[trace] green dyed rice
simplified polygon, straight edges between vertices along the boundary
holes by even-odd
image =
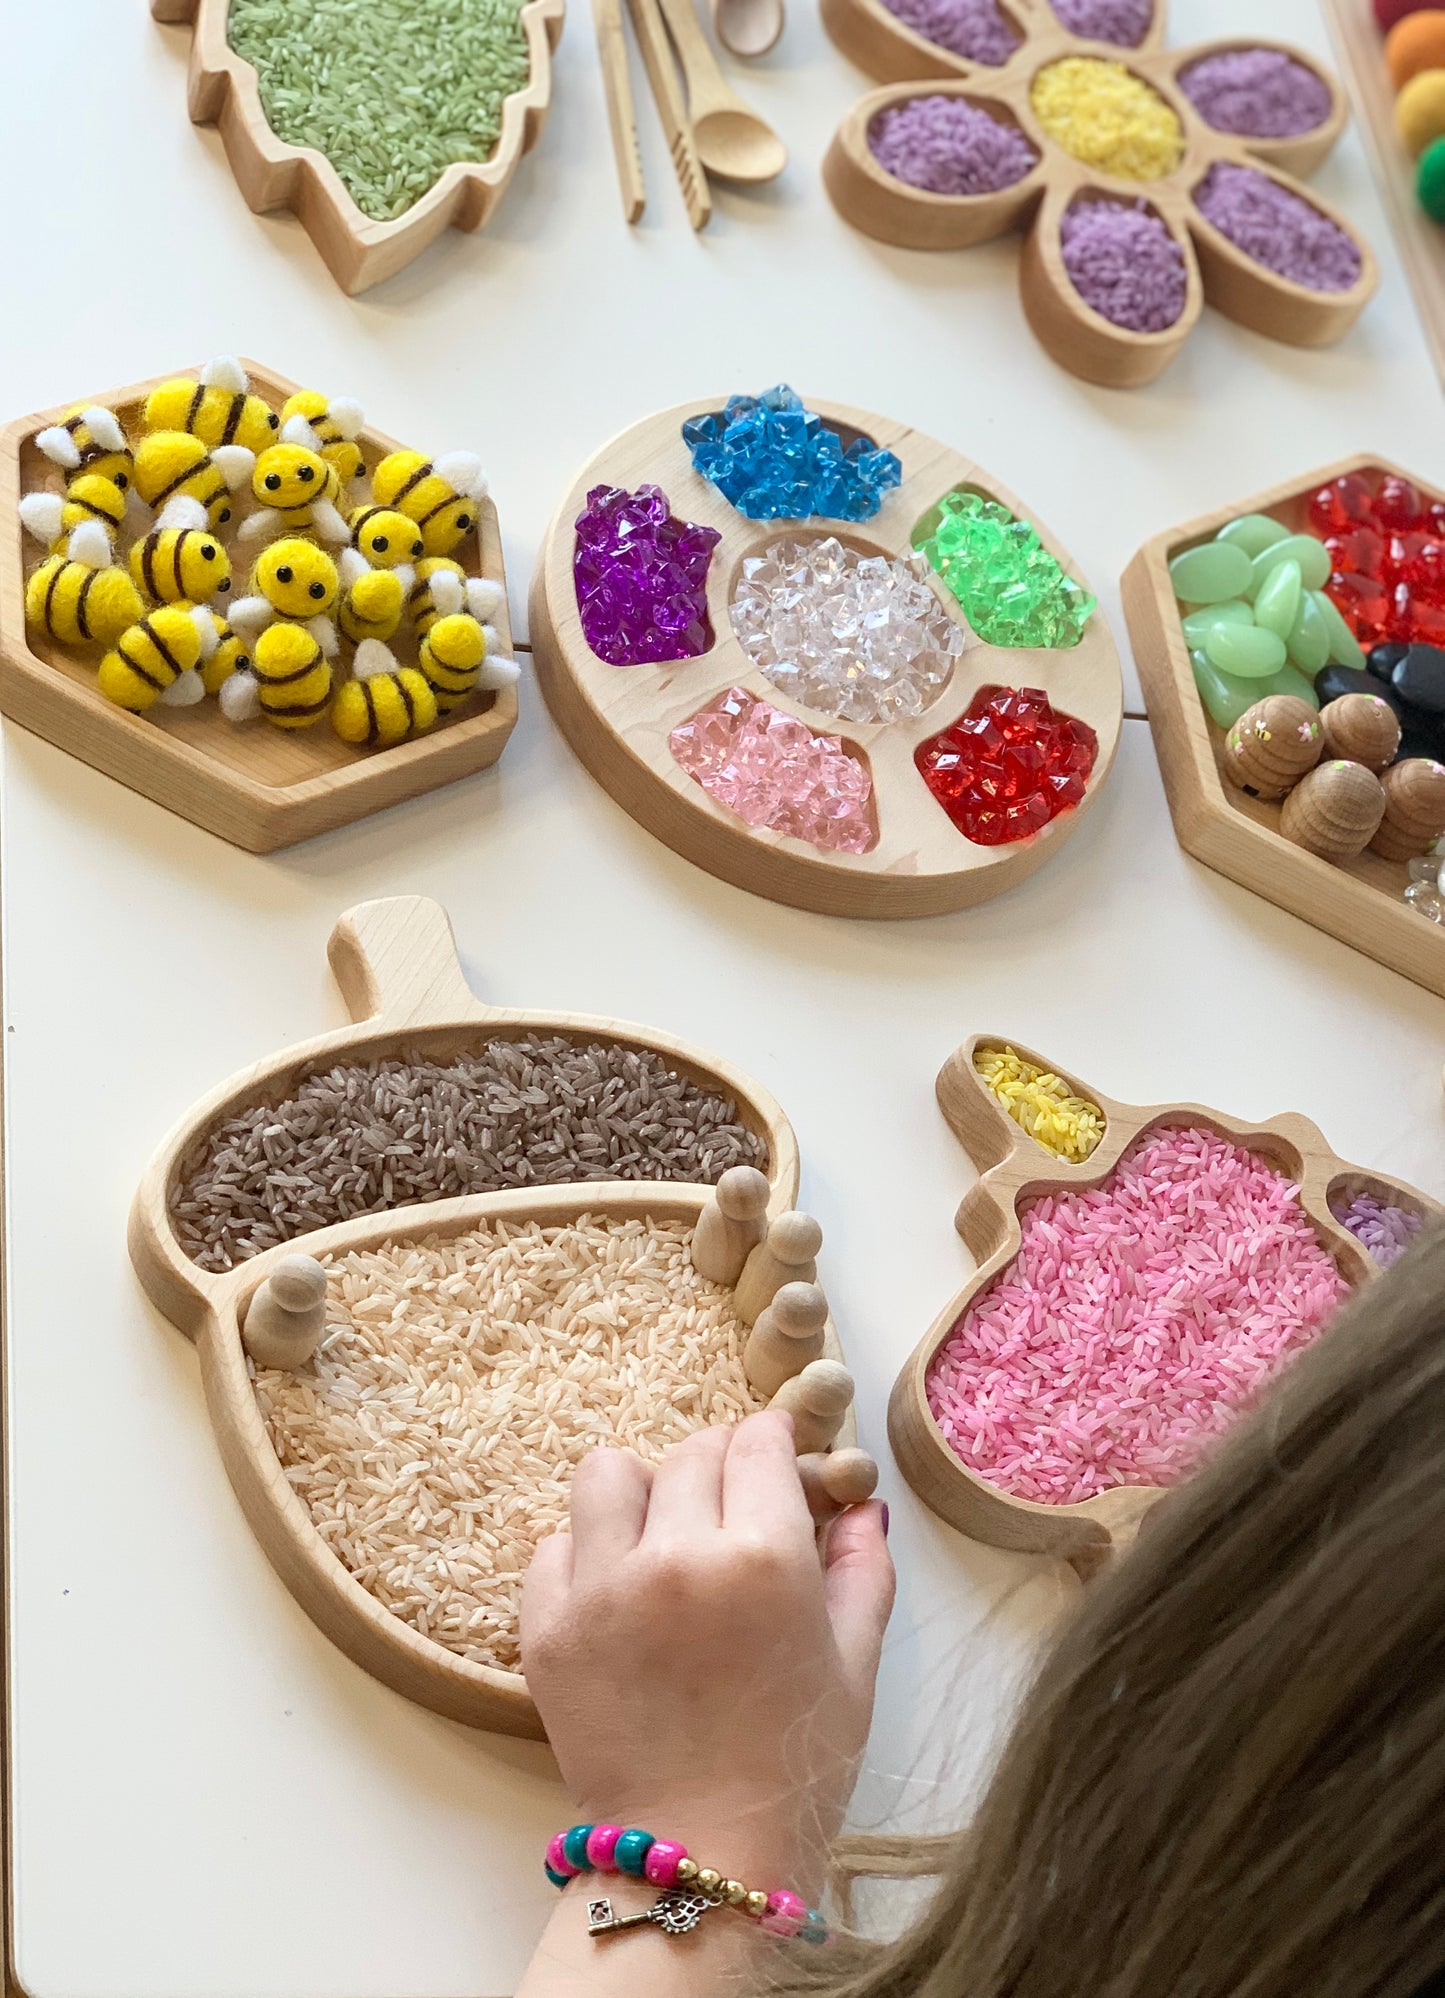
[[[262,104],[274,133],[288,144],[316,148],[330,160],[358,207],[371,219],[392,220],[403,214],[457,161],[486,161],[498,143],[504,99],[525,87],[529,76],[528,46],[519,19],[522,0],[230,0],[227,35],[232,49],[256,68]]]

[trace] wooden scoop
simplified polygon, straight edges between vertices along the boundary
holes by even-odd
[[[763,182],[779,176],[787,163],[787,151],[777,133],[726,83],[703,31],[692,0],[661,0],[661,10],[683,71],[697,155],[709,176],[741,182]]]
[[[712,15],[714,30],[721,44],[733,55],[743,59],[753,59],[768,53],[780,38],[784,24],[784,0],[712,0]]]

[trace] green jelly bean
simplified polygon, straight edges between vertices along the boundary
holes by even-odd
[[[1331,630],[1319,608],[1318,594],[1308,593],[1301,597],[1296,618],[1287,636],[1286,642],[1291,662],[1312,677],[1329,662],[1331,647]]]
[[[1302,595],[1302,580],[1299,563],[1287,559],[1269,570],[1256,596],[1254,604],[1254,621],[1260,626],[1287,641],[1299,613]]]
[[[1254,624],[1254,613],[1250,605],[1239,599],[1207,606],[1186,615],[1182,621],[1182,627],[1187,643],[1192,647],[1202,647],[1209,630],[1222,623]]]
[[[1324,621],[1329,634],[1329,663],[1363,669],[1366,664],[1365,653],[1336,605],[1325,592],[1311,592],[1311,598]]]
[[[1190,655],[1196,685],[1207,713],[1220,728],[1227,729],[1261,696],[1259,680],[1237,679],[1220,671],[1202,650],[1194,649]]]
[[[1270,569],[1287,560],[1297,562],[1300,568],[1303,587],[1308,590],[1322,590],[1331,572],[1330,556],[1323,543],[1311,535],[1290,535],[1266,549],[1254,559],[1253,568],[1256,588],[1261,586]]]
[[[1293,665],[1286,664],[1278,673],[1246,683],[1253,689],[1256,699],[1262,699],[1269,695],[1286,694],[1304,700],[1318,712],[1320,701],[1310,680]]]
[[[1255,513],[1239,517],[1220,530],[1217,539],[1241,548],[1251,560],[1287,537],[1289,530],[1271,516]]]
[[[1211,661],[1222,671],[1242,678],[1259,679],[1275,673],[1285,665],[1287,654],[1284,640],[1262,626],[1216,625],[1207,638],[1204,649]]]
[[[1251,579],[1251,561],[1242,549],[1216,541],[1187,550],[1170,562],[1170,576],[1177,597],[1182,601],[1198,605],[1208,605],[1241,597]]]

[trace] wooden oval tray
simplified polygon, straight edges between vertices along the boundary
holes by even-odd
[[[260,723],[234,728],[219,715],[213,700],[192,708],[154,707],[143,715],[120,709],[98,691],[94,657],[79,655],[27,627],[24,602],[26,572],[44,553],[23,529],[16,510],[21,494],[42,487],[60,489],[59,474],[33,442],[38,431],[62,419],[77,397],[65,404],[18,418],[0,434],[0,711],[70,754],[221,837],[252,852],[269,852],[337,827],[490,766],[499,758],[517,721],[516,689],[477,694],[426,733],[385,750],[360,750],[339,740],[326,721],[305,730],[282,730]],[[486,497],[478,508],[478,524],[453,552],[469,573],[505,580],[500,532],[494,503]],[[82,398],[118,413],[128,434],[139,432],[139,408],[160,377]],[[246,360],[252,390],[278,410],[298,385]],[[359,436],[367,474],[398,442],[370,426]],[[238,597],[255,550],[232,545]],[[505,653],[513,648],[506,599],[492,618]]]
[[[1134,1106],[1113,1101],[1011,1038],[976,1033],[947,1060],[936,1082],[943,1115],[982,1175],[960,1203],[955,1224],[978,1267],[935,1320],[896,1380],[889,1406],[889,1437],[902,1472],[926,1505],[969,1537],[1015,1551],[1055,1555],[1089,1575],[1129,1547],[1147,1510],[1164,1494],[1159,1487],[1115,1487],[1078,1504],[1045,1504],[1014,1496],[968,1469],[948,1444],[930,1410],[925,1385],[929,1366],[967,1308],[1012,1263],[1022,1244],[1019,1209],[1043,1195],[1098,1186],[1109,1178],[1136,1137],[1158,1126],[1185,1123],[1205,1126],[1261,1155],[1297,1184],[1303,1209],[1348,1283],[1355,1287],[1379,1273],[1373,1257],[1332,1214],[1329,1197],[1366,1193],[1425,1217],[1441,1214],[1438,1204],[1413,1187],[1340,1160],[1311,1120],[1293,1112],[1253,1125],[1189,1102]],[[977,1050],[1006,1047],[1065,1081],[1072,1092],[1098,1104],[1106,1119],[1104,1136],[1084,1164],[1070,1164],[1052,1155],[1007,1114],[979,1077],[973,1061]]]
[[[1008,0],[1024,40],[1008,64],[995,68],[968,62],[909,30],[880,0],[822,0],[823,20],[842,51],[887,86],[864,97],[842,121],[824,161],[824,179],[835,205],[852,225],[881,240],[913,248],[953,251],[1025,228],[1020,277],[1022,304],[1035,334],[1054,360],[1087,380],[1121,388],[1157,378],[1185,343],[1206,300],[1250,329],[1292,344],[1316,346],[1343,338],[1376,288],[1377,270],[1369,247],[1346,219],[1293,177],[1310,174],[1330,152],[1347,120],[1345,100],[1336,80],[1304,50],[1262,38],[1237,38],[1166,52],[1162,0],[1143,43],[1136,50],[1080,40],[1060,28],[1045,0]],[[1179,116],[1187,140],[1181,165],[1166,178],[1145,182],[1095,172],[1046,137],[1031,107],[1031,86],[1039,70],[1071,54],[1118,60],[1151,85]],[[1187,298],[1178,322],[1162,332],[1140,333],[1116,326],[1084,302],[1065,269],[1059,233],[1063,215],[1080,194],[1145,201],[1169,229],[1184,256]],[[884,170],[869,149],[867,133],[878,113],[918,95],[960,96],[1024,131],[1039,159],[1033,171],[1012,186],[990,196],[942,196],[911,187]],[[1351,237],[1362,255],[1361,277],[1347,292],[1316,292],[1275,274],[1235,247],[1195,207],[1193,192],[1215,162],[1266,168]],[[1316,75],[1330,92],[1330,111],[1320,126],[1296,138],[1242,141],[1208,127],[1178,85],[1178,75],[1202,57],[1246,47],[1282,51]]]
[[[325,1634],[368,1672],[422,1705],[469,1725],[540,1737],[540,1723],[521,1676],[464,1659],[395,1616],[357,1582],[326,1545],[282,1470],[259,1413],[239,1329],[249,1298],[277,1261],[290,1253],[336,1254],[424,1236],[454,1236],[500,1218],[553,1225],[590,1213],[606,1217],[695,1221],[713,1189],[691,1183],[598,1181],[488,1192],[372,1213],[294,1238],[214,1274],[199,1267],[183,1249],[171,1221],[171,1203],[182,1161],[199,1136],[224,1117],[258,1102],[283,1100],[304,1076],[345,1060],[449,1055],[486,1042],[541,1031],[580,1041],[620,1042],[659,1053],[673,1069],[734,1099],[739,1119],[766,1142],[773,1215],[795,1204],[800,1166],[793,1130],[775,1100],[740,1071],[666,1034],[603,1018],[497,1009],[477,1001],[462,973],[446,912],[424,897],[361,904],[340,918],[329,943],[330,962],[355,1024],[309,1040],[234,1076],[187,1113],[158,1148],[133,1201],[128,1238],[131,1258],[145,1290],[161,1313],[197,1344],[207,1402],[227,1471],[248,1520],[283,1581]]]
[[[1303,523],[1309,494],[1347,471],[1408,477],[1430,500],[1445,497],[1445,489],[1370,454],[1360,454],[1265,490],[1156,536],[1137,554],[1122,577],[1122,599],[1176,834],[1182,847],[1207,865],[1441,996],[1445,996],[1445,931],[1402,901],[1408,866],[1368,851],[1341,864],[1330,864],[1280,834],[1281,803],[1250,798],[1222,777],[1224,733],[1211,722],[1197,691],[1168,567],[1170,560],[1243,513],[1271,513],[1292,528]]]
[[[712,397],[661,412],[619,435],[584,467],[558,507],[532,578],[529,626],[537,678],[560,729],[599,784],[639,823],[695,865],[751,891],[794,906],[845,916],[906,917],[940,913],[986,900],[1027,877],[1055,853],[1097,796],[1113,761],[1122,721],[1122,682],[1117,654],[1104,616],[1095,611],[1077,648],[1063,650],[993,647],[973,637],[943,691],[921,717],[884,724],[855,724],[799,705],[755,669],[732,630],[728,607],[744,560],[781,538],[830,536],[867,554],[907,555],[916,526],[944,494],[962,485],[982,492],[1036,526],[1046,547],[1075,578],[1079,572],[1059,543],[1005,487],[962,455],[905,425],[844,406],[807,400],[846,440],[859,433],[899,455],[903,476],[872,520],[856,525],[823,519],[758,521],[745,518],[693,466],[680,432],[686,419],[720,409],[725,397]],[[828,854],[801,840],[750,826],[710,797],[675,761],[667,741],[671,730],[735,683],[825,735],[837,735],[872,767],[880,838],[866,855]],[[708,572],[708,607],[715,643],[700,657],[618,668],[598,658],[583,636],[573,576],[574,522],[591,487],[601,484],[634,489],[648,482],[663,488],[674,515],[721,531]],[[913,764],[915,747],[957,719],[979,687],[995,683],[1043,688],[1056,708],[1086,722],[1098,736],[1098,755],[1082,805],[1059,815],[1032,839],[1002,846],[977,846],[956,829]],[[959,620],[963,615],[945,587],[935,585],[941,602]]]
[[[151,0],[151,14],[157,22],[190,24],[193,31],[188,80],[188,109],[194,124],[217,124],[235,179],[249,208],[258,213],[288,208],[297,215],[341,289],[354,295],[397,273],[448,227],[475,232],[489,221],[523,156],[537,144],[550,106],[552,57],[564,25],[565,0],[526,0],[518,16],[528,44],[530,71],[527,86],[504,100],[500,137],[488,161],[459,163],[447,168],[428,192],[397,219],[383,222],[363,214],[325,154],[283,142],[272,130],[261,104],[256,69],[230,49],[226,34],[229,0]]]

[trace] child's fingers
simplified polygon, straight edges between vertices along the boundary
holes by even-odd
[[[730,1431],[719,1425],[697,1431],[669,1450],[655,1469],[644,1537],[648,1543],[682,1543],[721,1526],[723,1463],[729,1447]]]
[[[830,1530],[825,1555],[825,1597],[840,1655],[855,1685],[871,1687],[877,1671],[882,1641],[894,1600],[895,1575],[884,1532],[884,1507],[876,1501],[844,1511]]]
[[[729,1531],[775,1544],[794,1540],[811,1544],[815,1531],[798,1471],[791,1418],[780,1411],[764,1411],[748,1418],[734,1430],[723,1471],[723,1522]]]
[[[574,1571],[579,1577],[611,1568],[635,1548],[644,1531],[654,1471],[630,1450],[603,1447],[592,1452],[576,1467],[571,1490],[571,1516]]]

